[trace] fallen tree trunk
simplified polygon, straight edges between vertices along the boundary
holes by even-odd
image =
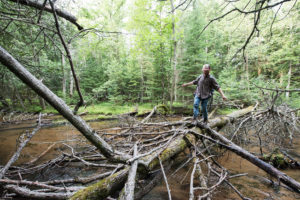
[[[182,134],[176,138],[172,141],[170,143],[165,149],[159,149],[146,156],[139,159],[139,164],[141,164],[138,171],[145,174],[159,166],[158,154],[162,162],[166,161],[173,157],[179,153],[184,151],[188,146],[190,142],[196,140],[196,137],[192,134]],[[97,199],[103,199],[108,196],[101,195],[103,194],[100,191],[104,189],[102,187],[98,188],[98,184],[102,185],[103,180],[100,181],[78,192],[70,199],[74,200]],[[219,126],[218,127],[226,125],[226,124],[231,121],[235,118],[242,116],[252,111],[253,107],[252,106],[245,109],[236,112],[224,117],[220,117],[210,121],[213,127]],[[113,188],[112,184],[118,185],[121,183],[113,179],[113,182],[106,182],[110,184],[106,189]],[[190,127],[194,127],[195,125],[191,123],[187,122],[183,122],[178,124],[184,125]],[[110,192],[105,192],[106,195],[113,193],[112,189]],[[112,176],[118,176],[119,171]],[[89,194],[91,193],[95,194],[95,196]],[[132,159],[131,161],[133,162],[136,160]],[[126,180],[127,172],[126,174],[125,178]],[[119,179],[122,180],[124,179]]]
[[[66,105],[64,101],[56,95],[47,87],[40,81],[34,76],[24,67],[11,55],[4,49],[0,45],[0,62],[5,66],[18,77],[28,86],[34,90],[38,95],[42,97],[62,115],[89,140],[92,144],[96,146],[104,156],[112,160],[125,161],[128,159],[128,156],[120,153],[116,153],[112,147],[105,141],[100,137],[97,134],[94,130],[92,130],[88,124],[78,116],[73,114],[70,108]]]
[[[104,199],[111,194],[115,193],[116,192],[123,187],[123,186],[125,182],[129,171],[129,167],[126,167],[126,168],[116,173],[115,173],[104,179],[84,189],[80,190],[73,195],[70,199],[71,200],[80,200],[80,199],[84,200],[88,199],[90,200],[95,199]]]
[[[239,146],[235,144],[219,133],[208,126],[205,125],[200,123],[197,123],[197,127],[198,127],[207,131],[212,137],[217,139],[221,142],[225,144],[224,147],[240,156],[249,161],[266,172],[284,183],[295,190],[296,192],[300,193],[300,183],[288,176],[271,165],[263,161],[257,157]]]

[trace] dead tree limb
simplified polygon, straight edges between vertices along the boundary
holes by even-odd
[[[27,6],[35,8],[41,10],[41,11],[44,10],[44,11],[52,13],[53,12],[52,8],[48,5],[44,5],[44,4],[37,1],[29,0],[8,0],[10,1],[21,4]],[[81,29],[82,31],[83,27],[77,23],[77,18],[71,14],[63,10],[56,8],[55,10],[58,16],[59,16],[74,24],[80,31]]]
[[[163,165],[159,156],[158,155],[158,159],[160,164],[161,169],[164,179],[168,193],[168,196],[169,200],[172,200],[171,191],[169,187],[168,180],[167,182],[167,177],[165,173]]]
[[[58,143],[54,143],[51,145],[43,152],[37,157],[33,159],[27,163],[26,164],[30,165],[36,162],[37,161],[51,150],[53,146],[54,146]]]
[[[155,106],[152,110],[150,114],[140,122],[143,123],[144,123],[148,121],[152,115],[156,112],[157,108],[157,106]]]
[[[197,156],[196,158],[193,159],[193,165],[194,163],[193,168],[193,169],[191,173],[190,182],[189,196],[189,200],[193,200],[194,198],[194,185],[193,187],[194,183],[194,175],[196,171],[196,167],[198,160]]]
[[[8,162],[0,171],[0,178],[1,180],[4,176],[6,172],[13,163],[19,158],[20,154],[23,149],[35,134],[37,133],[41,126],[41,113],[39,116],[38,124],[37,126],[30,134],[26,133],[20,136],[19,141],[17,141],[21,143],[17,144],[18,147],[16,152],[15,153]]]
[[[106,172],[102,174],[99,174],[87,177],[79,177],[68,179],[61,180],[57,180],[42,182],[45,184],[52,185],[68,183],[79,183],[84,184],[89,183],[96,180],[100,180],[101,179],[109,176],[110,174],[111,176],[111,171],[107,172]]]
[[[136,175],[138,164],[138,160],[135,160],[132,164],[132,165],[129,172],[128,177],[127,183],[125,185],[121,194],[118,199],[119,200],[133,200],[134,198],[134,192],[136,179]],[[136,157],[138,152],[137,151],[137,143],[135,143],[134,148],[134,152],[133,156]]]
[[[35,182],[24,180],[16,180],[4,179],[0,179],[0,183],[10,184],[14,184],[19,186],[20,185],[33,186],[48,189],[54,191],[76,191],[83,188],[84,187],[59,187],[48,185],[44,183],[36,181]]]
[[[273,176],[279,180],[280,181],[292,188],[297,192],[300,193],[300,183],[288,176],[271,165],[261,160],[244,149],[239,146],[235,144],[219,133],[211,128],[211,127],[198,123],[197,122],[197,127],[207,131],[211,136],[217,139],[223,143],[226,144],[224,147],[235,153],[240,156],[249,161],[269,174]]]
[[[59,37],[67,55],[67,56],[71,69],[77,92],[79,96],[79,101],[76,105],[73,112],[76,114],[80,106],[82,106],[84,103],[83,97],[80,89],[79,82],[77,76],[75,72],[74,66],[71,54],[67,45],[61,33],[59,23],[58,21],[56,9],[54,4],[52,0],[49,0],[51,7],[53,11],[54,21],[55,19],[55,24]]]
[[[6,185],[4,188],[17,194],[23,197],[25,197],[29,199],[47,199],[45,200],[51,199],[62,200],[66,199],[72,195],[74,193],[52,193],[38,192],[32,191],[26,188],[21,187],[14,185]]]

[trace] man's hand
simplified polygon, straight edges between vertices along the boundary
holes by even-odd
[[[225,102],[227,99],[228,98],[224,95],[223,94],[222,98]]]
[[[183,87],[191,85],[193,85],[193,81],[191,82],[182,84],[181,86]]]

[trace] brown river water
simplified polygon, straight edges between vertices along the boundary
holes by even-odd
[[[248,176],[231,179],[231,183],[246,197],[253,199],[264,199],[268,200],[275,199],[289,200],[300,199],[300,194],[290,191],[282,187],[273,188],[261,180],[259,177],[272,178],[260,169],[246,160],[228,151],[218,159],[219,163],[228,169],[232,174],[244,173],[248,173]],[[34,158],[38,156],[52,144],[57,142],[57,145],[49,152],[39,160],[39,164],[53,158],[61,154],[59,147],[62,143],[72,144],[80,137],[80,133],[70,125],[44,128],[40,129],[23,150],[19,159],[15,164],[17,165],[25,163],[30,161]],[[16,139],[26,130],[30,131],[35,124],[35,120],[25,121],[18,124],[4,125],[0,125],[0,165],[4,165],[14,153],[16,149]],[[168,176],[168,180],[170,187],[173,200],[185,200],[189,198],[189,174],[192,166],[188,165],[172,176]],[[146,200],[167,200],[168,196],[163,179],[161,183],[158,185],[142,199]],[[230,188],[224,184],[216,190],[213,196],[212,200],[235,199],[242,199]],[[113,127],[117,125],[117,121],[90,122],[91,127],[98,130]],[[300,182],[300,170],[295,170],[290,169],[286,170],[282,171],[299,182]],[[294,139],[293,151],[300,155],[300,137]]]

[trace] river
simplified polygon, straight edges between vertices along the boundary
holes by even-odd
[[[218,161],[233,174],[244,173],[248,173],[248,176],[241,177],[232,179],[231,182],[244,196],[253,199],[280,199],[287,200],[300,199],[300,195],[289,191],[281,187],[277,188],[273,188],[261,180],[261,177],[271,178],[266,173],[254,165],[233,153],[226,151],[222,157],[218,158]],[[15,164],[18,165],[26,163],[37,157],[51,145],[56,142],[56,144],[49,152],[37,162],[41,163],[60,155],[63,148],[62,143],[74,144],[76,142],[82,137],[80,133],[70,125],[65,125],[63,126],[50,127],[40,129],[27,146],[23,150],[21,156]],[[2,124],[0,128],[0,165],[4,165],[14,153],[16,149],[16,141],[19,136],[27,130],[28,131],[32,130],[36,120],[30,120],[28,121],[24,121],[17,124]],[[173,176],[168,176],[168,179],[172,194],[172,200],[184,200],[189,198],[189,175],[192,165],[188,165],[182,169]],[[168,195],[163,181],[142,199],[146,200],[161,200],[168,199]],[[236,193],[230,188],[224,184],[214,193],[212,200],[213,199],[219,200],[226,199],[240,199]],[[91,127],[98,130],[108,128],[114,127],[118,124],[117,120],[113,121],[93,122],[89,123]],[[288,169],[283,172],[300,182],[300,170]],[[300,155],[300,138],[296,137],[294,140],[293,151]],[[57,119],[57,117],[53,117],[50,119]],[[172,120],[178,119],[177,117]]]

